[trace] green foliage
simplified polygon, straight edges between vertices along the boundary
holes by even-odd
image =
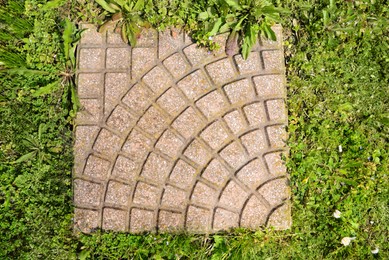
[[[114,24],[120,27],[123,40],[135,46],[137,37],[138,37],[142,26],[147,26],[151,25],[156,28],[161,29],[168,27],[182,27],[190,32],[192,36],[199,44],[209,46],[212,50],[219,47],[212,41],[212,37],[219,33],[230,31],[234,37],[229,37],[230,41],[227,45],[226,53],[229,55],[238,51],[239,47],[238,38],[234,36],[239,36],[242,47],[242,55],[246,60],[260,33],[266,37],[276,41],[275,35],[270,26],[275,22],[280,22],[280,18],[279,14],[287,11],[281,8],[275,8],[272,3],[265,0],[245,0],[241,1],[229,0],[216,0],[198,1],[191,3],[184,1],[122,0],[95,0],[106,12],[111,14],[110,19],[100,27],[100,31],[104,31],[106,27]]]

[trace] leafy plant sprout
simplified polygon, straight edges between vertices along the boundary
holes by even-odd
[[[198,44],[207,46],[211,49],[217,49],[216,44],[212,42],[213,36],[219,33],[230,32],[226,46],[226,54],[231,55],[239,50],[240,47],[244,59],[246,60],[252,48],[256,43],[258,36],[262,35],[269,39],[276,40],[276,36],[271,27],[274,23],[281,22],[280,17],[280,13],[287,13],[286,9],[274,7],[272,3],[266,0],[209,0],[202,2],[194,3],[190,10],[198,16],[194,19],[182,9],[188,8],[185,4],[174,7],[170,0],[166,7],[163,18],[172,18],[166,20],[179,20],[175,13],[180,13],[188,15],[182,19],[187,21],[186,28],[190,30],[189,32]],[[112,16],[100,27],[99,31],[105,31],[109,26],[114,25],[116,29],[120,28],[122,38],[125,42],[129,42],[131,46],[135,46],[138,37],[142,27],[148,27],[152,25],[157,28],[166,28],[157,23],[164,23],[163,20],[157,22],[153,20],[153,16],[146,13],[151,11],[145,11],[146,6],[149,10],[152,1],[140,0],[135,1],[131,0],[95,0],[99,5]],[[174,26],[179,22],[170,22],[169,26]],[[162,12],[159,10],[152,10],[155,13]]]

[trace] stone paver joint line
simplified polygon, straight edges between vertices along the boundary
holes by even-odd
[[[281,229],[291,228],[290,189],[288,175],[282,158],[288,151],[285,143],[287,138],[286,126],[287,122],[285,74],[282,45],[282,27],[274,26],[278,42],[260,40],[246,61],[239,53],[228,58],[223,51],[210,52],[197,46],[184,32],[173,36],[168,32],[157,32],[152,29],[145,29],[142,33],[137,46],[133,48],[123,42],[119,35],[110,30],[103,34],[97,32],[93,25],[83,25],[86,30],[81,39],[78,52],[78,69],[77,73],[78,93],[82,107],[76,118],[74,177],[75,230],[87,233],[99,229],[137,233],[144,232],[180,232],[209,233],[239,227],[255,229],[265,225]],[[215,36],[216,41],[223,46],[226,42],[227,34]]]

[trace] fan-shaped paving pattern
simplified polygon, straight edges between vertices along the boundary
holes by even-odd
[[[142,34],[137,47],[132,48],[120,41],[116,34],[110,31],[106,35],[95,33],[93,26],[84,35],[80,45],[78,79],[81,104],[89,104],[78,114],[76,131],[74,195],[76,227],[85,233],[99,227],[108,230],[136,232],[151,231],[173,231],[212,232],[237,227],[257,228],[262,225],[270,224],[278,228],[288,228],[290,224],[289,189],[286,169],[280,156],[285,150],[286,126],[285,90],[281,46],[267,42],[254,48],[248,60],[243,60],[239,54],[228,58],[223,51],[212,53],[198,47],[184,34],[145,30]],[[225,45],[226,35],[218,35],[216,40]],[[281,28],[275,27],[280,42]]]

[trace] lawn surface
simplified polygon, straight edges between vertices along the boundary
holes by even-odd
[[[297,0],[274,1],[275,5],[281,6],[291,11],[281,15],[285,38],[284,43],[288,79],[289,139],[290,155],[286,160],[291,179],[293,224],[292,229],[285,231],[262,230],[258,231],[236,230],[227,234],[205,235],[148,234],[141,236],[96,231],[93,235],[75,235],[72,230],[72,163],[73,121],[77,106],[72,75],[74,43],[78,36],[74,25],[81,21],[102,24],[107,13],[102,11],[91,1],[80,0],[66,1],[25,0],[9,1],[0,0],[0,223],[0,259],[70,259],[107,258],[111,259],[144,258],[167,259],[185,258],[240,259],[389,259],[389,183],[388,179],[389,157],[389,4],[384,0],[338,1],[312,0],[307,1]],[[178,17],[197,17],[195,7],[207,4],[206,0],[199,0],[185,13],[178,13],[166,20],[164,25],[177,23]],[[158,15],[163,15],[163,1],[150,1],[146,5],[154,10],[155,23],[160,22]],[[354,238],[348,246],[343,245],[348,237]],[[340,218],[333,216],[336,210],[341,211]],[[375,248],[379,250],[378,254],[371,253]]]

